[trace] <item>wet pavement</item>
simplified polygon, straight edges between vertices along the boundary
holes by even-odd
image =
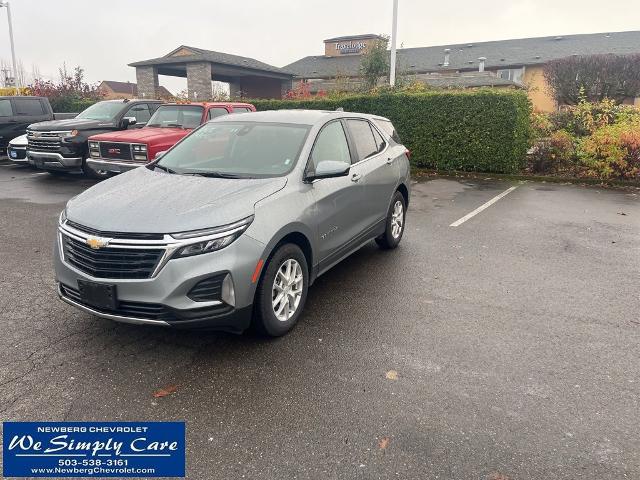
[[[55,177],[20,167],[0,166],[0,414],[1,420],[185,420],[187,425],[187,470],[189,479],[273,478],[416,479],[640,478],[640,296],[640,197],[637,192],[552,184],[446,179],[429,180],[415,184],[402,245],[393,252],[380,251],[373,242],[328,272],[312,287],[301,323],[286,337],[274,340],[217,333],[206,334],[117,324],[95,318],[60,302],[55,295],[51,253],[57,217],[65,201],[92,184],[78,177]],[[519,188],[456,228],[448,226],[514,184]],[[164,398],[153,398],[153,392],[174,384],[178,391]]]

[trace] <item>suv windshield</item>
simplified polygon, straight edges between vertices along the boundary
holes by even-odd
[[[160,106],[148,122],[146,126],[157,127],[175,127],[189,129],[193,129],[200,125],[204,108],[200,106],[184,105],[167,105],[165,106]]]
[[[235,178],[272,177],[285,175],[293,169],[300,154],[310,128],[308,125],[252,122],[210,122],[196,130],[168,152],[156,165],[165,171],[180,174],[190,174],[216,177]]]
[[[76,118],[104,121],[112,121],[123,108],[123,102],[102,101],[104,102],[99,102],[89,107],[79,114]]]

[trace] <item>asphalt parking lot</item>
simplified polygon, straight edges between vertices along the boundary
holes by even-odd
[[[382,252],[372,243],[319,279],[310,291],[307,308],[297,329],[278,341],[216,333],[206,334],[117,324],[94,318],[60,302],[54,291],[51,251],[57,218],[66,200],[92,184],[76,177],[59,178],[20,167],[1,166],[0,177],[0,416],[1,420],[187,420],[187,470],[189,479],[284,478],[443,479],[601,479],[640,478],[640,293],[640,192],[577,186],[480,180],[434,179],[415,184],[403,243],[396,251]],[[513,185],[517,189],[455,228],[450,225]],[[154,391],[174,385],[177,392],[163,398],[153,398]]]

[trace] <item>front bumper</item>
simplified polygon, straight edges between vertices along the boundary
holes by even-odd
[[[69,171],[81,169],[83,158],[81,157],[65,157],[59,153],[53,152],[41,152],[28,150],[27,153],[28,162],[35,167],[46,170],[62,170]]]
[[[169,260],[153,278],[135,279],[115,279],[94,277],[80,270],[65,260],[62,251],[62,234],[59,230],[55,247],[54,264],[59,297],[65,302],[88,313],[111,320],[128,323],[176,327],[221,330],[240,333],[250,326],[253,300],[256,286],[252,279],[258,261],[263,254],[265,245],[244,234],[227,247],[211,253]],[[222,301],[194,301],[187,295],[200,281],[229,272],[233,281],[235,293],[235,305],[230,305]],[[99,309],[83,301],[79,294],[78,280],[115,285],[117,293],[118,307],[114,310]],[[136,312],[145,313],[140,316]]]
[[[7,150],[7,155],[10,161],[19,164],[24,164],[28,163],[26,156],[26,147],[15,147],[10,144]]]
[[[147,162],[120,161],[116,160],[109,160],[101,158],[88,158],[86,162],[89,166],[95,170],[100,170],[115,173],[121,173],[146,165]]]

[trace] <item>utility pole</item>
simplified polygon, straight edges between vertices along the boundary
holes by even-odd
[[[20,92],[21,85],[17,69],[17,65],[16,61],[14,41],[11,14],[9,2],[8,0],[0,0],[0,8],[6,7],[7,11],[7,15],[9,31],[10,42],[12,58],[14,85],[16,88],[18,96]]]
[[[393,22],[392,26],[391,49],[390,74],[390,85],[395,87],[396,79],[396,50],[397,28],[398,2],[398,0],[393,0]]]

